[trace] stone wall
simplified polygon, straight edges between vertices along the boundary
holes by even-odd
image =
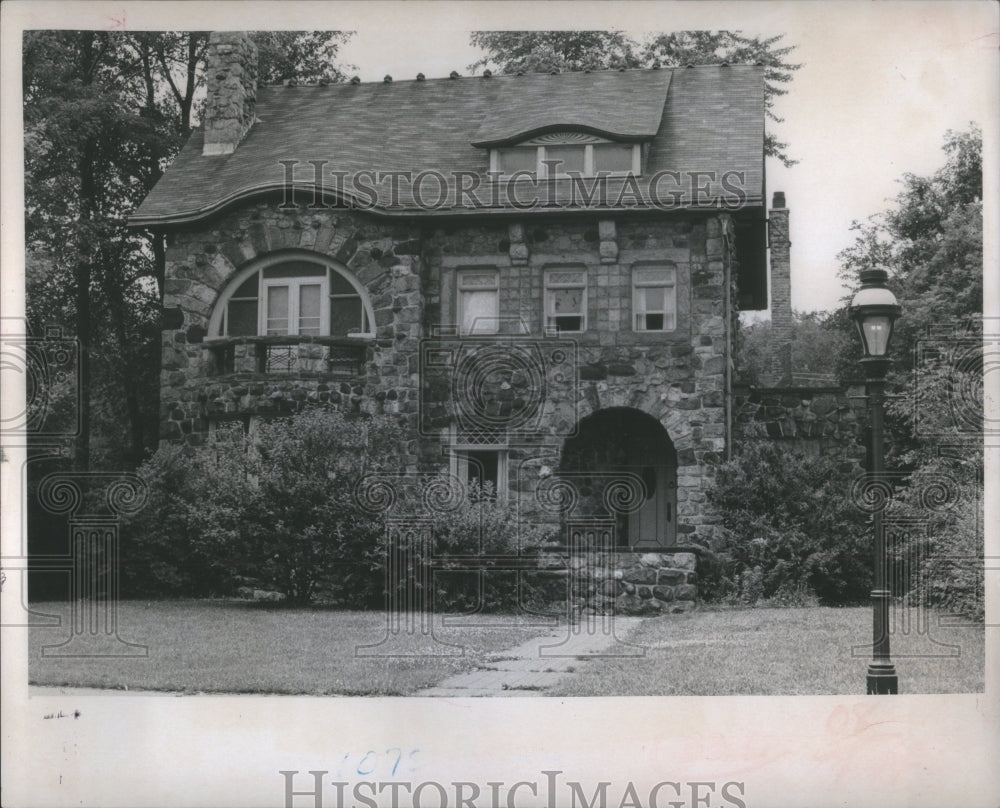
[[[711,480],[713,466],[724,460],[728,425],[726,396],[729,325],[726,316],[726,287],[732,285],[733,223],[727,213],[640,220],[559,221],[435,231],[424,250],[429,326],[454,327],[457,318],[456,273],[465,268],[498,268],[503,282],[499,315],[522,325],[521,344],[536,346],[543,354],[550,343],[543,330],[543,273],[547,267],[585,267],[588,283],[588,332],[566,335],[558,339],[570,342],[578,373],[549,379],[535,445],[519,467],[524,472],[511,482],[524,494],[535,488],[540,470],[558,468],[563,441],[582,419],[602,409],[624,406],[652,415],[665,428],[678,454],[678,529],[686,541],[710,542],[718,520],[705,509],[704,490]],[[639,333],[632,331],[631,271],[637,266],[664,264],[676,266],[678,318],[675,332]],[[434,384],[443,392],[453,389],[445,379]]]
[[[738,385],[734,390],[734,439],[737,443],[749,440],[770,440],[784,444],[798,451],[840,458],[850,468],[864,465],[866,452],[862,429],[865,419],[865,406],[862,387],[789,387],[755,388]]]
[[[568,565],[565,556],[543,555],[539,558],[539,571],[523,573],[525,592],[546,610],[554,614],[577,613],[634,615],[673,614],[686,612],[694,608],[697,600],[697,556],[690,552],[659,553],[615,553],[570,557]]]
[[[206,63],[207,96],[204,117],[204,132],[203,155],[231,155],[254,123],[257,85],[257,48],[247,32],[234,32],[212,32],[207,46]]]
[[[415,434],[418,408],[418,348],[424,332],[418,230],[337,210],[303,211],[281,210],[271,201],[236,209],[208,225],[171,234],[168,242],[164,302],[166,327],[162,335],[161,408],[160,438],[198,444],[204,441],[210,421],[287,414],[311,403],[328,403],[349,412],[398,414]],[[267,374],[251,369],[246,346],[235,345],[236,372],[220,373],[208,336],[210,318],[224,286],[242,266],[274,254],[326,256],[347,268],[367,289],[374,311],[374,339],[356,341],[360,359],[357,372],[326,372],[305,366],[293,373]],[[415,438],[407,449],[409,464],[416,464],[418,449]]]
[[[676,520],[678,546],[711,545],[719,519],[707,509],[705,495],[717,464],[725,460],[731,415],[728,388],[734,308],[727,309],[734,283],[734,227],[729,213],[676,214],[653,219],[554,219],[450,224],[402,222],[344,209],[284,209],[275,198],[242,205],[206,223],[171,234],[168,241],[161,389],[161,438],[196,445],[205,441],[212,423],[290,413],[312,404],[328,404],[349,412],[397,415],[408,432],[405,465],[408,469],[446,468],[450,442],[462,427],[452,368],[436,375],[423,366],[429,344],[472,353],[501,343],[508,359],[518,349],[541,367],[541,396],[529,377],[501,379],[487,397],[499,407],[532,407],[527,432],[509,439],[509,489],[529,503],[539,483],[558,469],[564,441],[588,415],[610,408],[629,408],[648,414],[663,426],[676,452]],[[357,340],[358,362],[332,372],[325,358],[343,347],[318,338],[296,338],[301,361],[294,372],[264,374],[254,362],[254,340],[209,334],[222,290],[241,269],[276,256],[326,256],[353,274],[369,293],[374,312],[374,338]],[[623,612],[684,609],[695,598],[693,554],[663,552],[620,554],[602,597],[612,597]],[[520,325],[502,336],[479,341],[456,337],[456,272],[467,268],[496,267],[501,278],[500,315]],[[584,267],[588,283],[588,325],[585,333],[553,336],[543,330],[543,273],[547,267]],[[677,328],[669,332],[633,332],[631,272],[637,267],[668,264],[676,268]],[[221,343],[229,359],[219,361]]]

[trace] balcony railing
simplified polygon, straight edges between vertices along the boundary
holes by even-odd
[[[288,336],[245,336],[206,340],[204,344],[210,355],[210,372],[214,375],[238,373],[265,374],[271,375],[290,374],[324,375],[342,377],[353,377],[361,374],[364,368],[367,349],[373,342],[371,338]]]

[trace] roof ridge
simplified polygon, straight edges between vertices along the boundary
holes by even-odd
[[[570,75],[593,75],[627,73],[655,73],[688,69],[734,67],[765,67],[760,62],[732,62],[720,61],[711,63],[637,68],[603,68],[595,70],[576,70],[554,73],[547,71],[537,71],[510,73],[493,73],[489,76],[479,74],[459,75],[456,79],[446,76],[420,78],[416,77],[410,78],[393,79],[392,84],[441,82],[465,79],[520,79],[543,76],[557,79]],[[315,81],[287,80],[260,84],[259,88],[283,88],[352,86],[365,85],[382,85],[386,83],[384,78],[354,82],[349,79],[338,81]]]

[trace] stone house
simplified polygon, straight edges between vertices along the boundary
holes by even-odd
[[[705,507],[705,489],[734,444],[733,356],[740,311],[767,309],[769,249],[776,324],[790,323],[787,209],[780,194],[767,217],[764,169],[764,68],[752,65],[445,78],[257,87],[254,45],[244,33],[215,33],[209,44],[206,119],[131,219],[131,224],[167,234],[161,401],[161,439],[199,444],[223,424],[243,424],[320,402],[358,413],[397,413],[408,429],[407,464],[413,470],[448,468],[460,481],[489,480],[501,495],[552,503],[571,489],[576,515],[610,517],[617,549],[668,552],[708,543],[716,522]],[[623,508],[603,507],[615,477],[627,481]]]

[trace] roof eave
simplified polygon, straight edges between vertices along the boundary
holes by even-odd
[[[362,199],[345,194],[337,195],[326,193],[324,197],[335,197],[333,201],[345,204],[350,208],[382,218],[407,219],[498,217],[522,217],[526,215],[620,215],[658,213],[701,212],[724,210],[732,212],[763,207],[764,201],[760,195],[747,195],[741,204],[736,205],[720,197],[697,203],[682,203],[674,205],[647,203],[621,206],[607,205],[570,206],[557,204],[532,206],[528,208],[500,207],[440,207],[428,209],[401,206],[394,208],[373,206]],[[284,191],[284,185],[257,188],[235,195],[205,208],[163,215],[148,216],[134,215],[127,222],[128,227],[134,229],[160,229],[192,224],[211,218],[238,203]],[[313,188],[306,186],[296,186],[296,191],[311,192]]]

